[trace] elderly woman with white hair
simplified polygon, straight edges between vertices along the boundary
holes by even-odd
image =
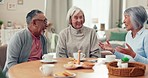
[[[147,15],[146,9],[145,11],[144,7],[140,6],[138,7],[131,7],[125,10],[124,13],[124,23],[126,27],[126,29],[128,32],[126,36],[126,40],[125,38],[126,44],[126,48],[121,47],[119,46],[114,49],[112,47],[109,42],[108,40],[106,44],[104,44],[100,42],[99,45],[100,47],[104,49],[109,50],[113,53],[119,58],[125,57],[126,56],[130,58],[132,60],[143,63],[148,64],[148,29],[147,31],[144,27],[144,24],[147,20],[148,16]]]
[[[90,57],[95,58],[101,57],[100,56],[99,47],[97,43],[98,39],[97,38],[96,31],[93,29],[86,27],[83,25],[85,21],[85,17],[83,11],[79,8],[74,6],[70,8],[67,14],[67,18],[66,18],[68,25],[68,27],[61,31],[59,35],[59,40],[57,44],[56,53],[57,51],[57,57],[65,57],[70,58],[68,57],[73,57],[73,53],[79,51],[77,50],[81,50],[81,52],[85,54],[85,57],[90,58]]]

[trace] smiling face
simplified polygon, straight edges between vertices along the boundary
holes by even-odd
[[[37,14],[32,20],[33,24],[34,28],[33,26],[34,30],[33,28],[33,33],[35,36],[39,36],[44,32],[47,27],[47,20],[43,13],[41,13]]]
[[[126,27],[126,29],[127,31],[132,30],[134,29],[132,24],[131,21],[130,16],[125,14],[124,17],[124,23]]]
[[[75,13],[71,16],[71,20],[70,20],[72,25],[75,29],[79,29],[82,28],[84,21],[84,16],[82,12],[81,11],[78,11],[74,12]]]

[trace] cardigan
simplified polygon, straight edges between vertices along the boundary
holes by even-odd
[[[31,33],[27,27],[26,29],[24,29],[21,31],[16,32],[12,38],[10,40],[8,44],[7,51],[7,56],[5,64],[3,71],[4,74],[6,74],[6,73],[10,67],[16,64],[24,62],[27,62],[29,57],[32,45],[32,38]],[[47,49],[46,40],[45,36],[41,35],[40,38],[43,52],[42,55],[47,53]]]

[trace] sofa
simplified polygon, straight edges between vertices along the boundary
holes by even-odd
[[[103,31],[105,32],[104,37],[104,39],[98,39],[102,42],[104,42],[108,39],[110,43],[111,43],[113,47],[120,46],[124,47],[125,41],[125,37],[127,33],[126,29],[120,28],[114,28],[110,29]]]
[[[99,40],[104,43],[106,43],[107,38],[108,39],[112,46],[114,48],[118,46],[126,47],[125,46],[125,37],[127,33],[126,29],[120,28],[113,28],[111,29],[105,30],[104,33],[104,37],[100,39]],[[104,59],[105,55],[109,55],[113,53],[110,52],[108,51],[105,51],[101,49],[101,54]]]

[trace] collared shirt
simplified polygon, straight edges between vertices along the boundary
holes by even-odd
[[[140,30],[139,30],[134,38],[132,36],[132,32],[130,31],[127,33],[126,38],[126,43],[130,45],[130,46],[136,54],[136,55],[133,59],[138,62],[142,62],[143,63],[148,64],[148,30],[147,30],[143,28]],[[123,56],[124,55],[118,52],[113,53],[117,55],[117,57],[122,58]]]
[[[40,39],[40,37],[35,37],[31,32],[32,40],[32,45],[30,55],[28,59],[28,61],[37,60],[41,59],[42,53],[42,49]]]

